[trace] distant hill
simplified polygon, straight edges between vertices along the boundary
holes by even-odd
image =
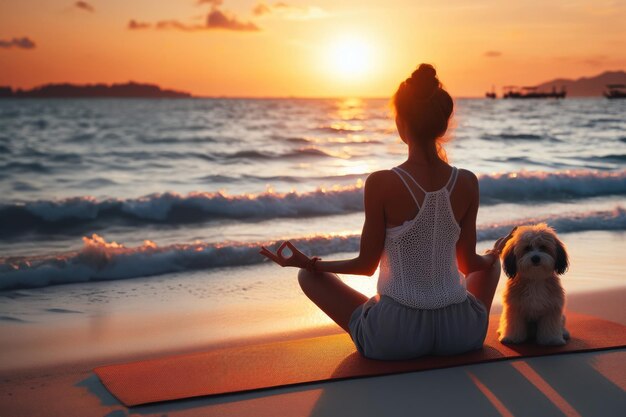
[[[61,84],[48,84],[28,90],[13,90],[9,87],[0,87],[0,97],[7,98],[98,98],[102,97],[113,98],[186,98],[191,97],[190,93],[161,89],[158,85],[131,82],[123,84],[114,84],[110,85],[102,84],[76,85],[67,83]]]
[[[554,86],[558,90],[565,86],[568,97],[582,97],[601,96],[607,84],[626,84],[626,71],[608,71],[592,77],[583,77],[575,80],[569,79],[555,79],[538,85],[539,91],[551,91]]]

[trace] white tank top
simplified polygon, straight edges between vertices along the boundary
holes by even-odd
[[[414,218],[397,227],[387,228],[377,287],[379,294],[388,296],[400,303],[410,307],[422,309],[435,309],[462,302],[466,299],[467,294],[464,276],[459,272],[456,257],[456,246],[461,230],[455,218],[450,201],[450,194],[456,182],[458,171],[454,166],[447,185],[436,191],[426,192],[408,172],[397,166],[391,170],[398,175],[409,191],[418,208],[418,212]],[[410,179],[424,195],[423,203],[420,205],[412,189],[405,179]]]

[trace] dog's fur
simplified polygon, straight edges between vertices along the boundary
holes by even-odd
[[[509,279],[503,294],[503,308],[498,331],[500,343],[521,343],[534,337],[537,344],[545,345],[564,345],[570,334],[565,328],[565,318],[563,314],[565,299],[565,294],[558,277],[567,270],[569,263],[565,246],[558,238],[552,228],[543,223],[534,225],[518,227],[502,252],[504,270]]]

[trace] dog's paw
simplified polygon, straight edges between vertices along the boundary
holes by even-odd
[[[570,334],[568,330],[564,328],[563,329],[563,337],[565,340],[569,340],[570,338]]]
[[[501,336],[499,339],[500,342],[504,344],[518,344],[524,342],[525,338],[521,337],[515,337],[508,335],[506,336]]]
[[[553,346],[561,346],[566,344],[566,341],[564,337],[554,336],[550,337],[546,337],[542,338],[538,337],[536,341],[538,345]]]

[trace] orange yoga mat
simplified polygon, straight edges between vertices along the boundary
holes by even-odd
[[[626,346],[626,326],[589,316],[568,312],[567,322],[572,339],[563,347],[545,347],[529,344],[506,346],[498,342],[496,332],[499,316],[491,316],[489,329],[484,349],[456,356],[430,356],[408,361],[381,361],[365,359],[356,350],[348,334],[343,334],[264,344],[212,350],[207,352],[166,357],[136,362],[99,367],[94,370],[108,390],[119,400],[128,406],[201,396],[206,396],[333,380],[408,372],[513,358],[605,349]]]

